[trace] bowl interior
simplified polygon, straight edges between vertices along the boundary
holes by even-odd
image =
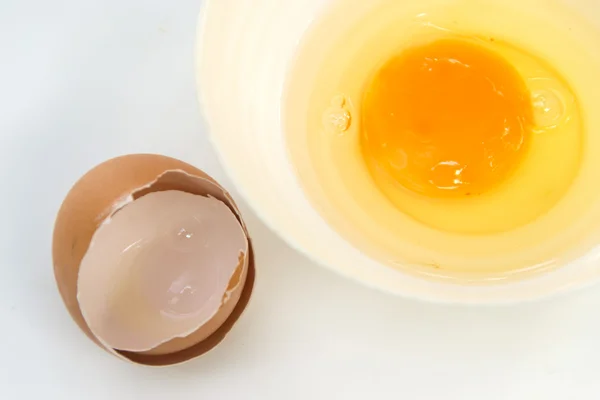
[[[473,286],[430,280],[400,272],[383,265],[365,254],[342,237],[315,210],[305,194],[288,156],[281,118],[281,103],[289,70],[302,38],[313,21],[326,11],[331,0],[305,0],[301,2],[273,2],[269,0],[254,0],[251,5],[241,0],[207,0],[202,13],[198,31],[197,66],[199,94],[212,139],[224,165],[238,189],[261,218],[291,245],[321,264],[362,283],[388,292],[426,300],[467,303],[497,303],[521,301],[541,297],[597,280],[600,272],[595,266],[600,250],[594,249],[559,269],[525,280],[490,286]],[[591,0],[564,1],[575,11],[600,25],[600,6]],[[533,5],[536,0],[526,0]]]

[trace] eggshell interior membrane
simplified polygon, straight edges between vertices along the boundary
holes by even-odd
[[[81,263],[78,281],[78,300],[84,317],[93,333],[104,343],[111,348],[136,352],[148,351],[177,337],[187,337],[213,318],[227,301],[240,282],[239,277],[248,249],[248,242],[240,224],[228,206],[216,199],[172,190],[148,194],[130,203],[118,211],[97,230]]]

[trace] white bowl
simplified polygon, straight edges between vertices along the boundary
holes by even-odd
[[[494,285],[478,286],[436,281],[405,274],[378,263],[351,245],[333,230],[308,202],[288,159],[280,116],[282,95],[288,70],[303,35],[309,26],[329,4],[331,0],[276,1],[272,0],[207,0],[202,11],[198,30],[197,79],[201,102],[209,127],[210,134],[222,162],[239,191],[263,221],[294,247],[320,264],[366,285],[391,293],[430,301],[474,304],[519,302],[543,297],[600,280],[599,247],[563,267],[524,280]],[[600,24],[600,8],[596,0],[570,0],[564,3]]]

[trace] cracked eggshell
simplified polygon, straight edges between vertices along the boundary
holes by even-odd
[[[105,220],[95,233],[80,266],[78,280],[78,302],[84,319],[92,332],[106,347],[133,352],[150,352],[175,338],[187,338],[198,331],[207,332],[214,324],[213,319],[226,308],[234,295],[240,292],[246,276],[248,247],[247,237],[235,215],[225,203],[210,196],[201,196],[178,190],[169,190],[149,193],[127,205]],[[165,172],[158,180],[160,182],[173,172]]]
[[[219,344],[245,309],[253,289],[255,269],[251,243],[248,238],[248,251],[231,281],[238,281],[228,299],[214,316],[197,330],[188,336],[173,339],[148,351],[140,352],[119,351],[106,346],[92,332],[83,316],[77,297],[77,284],[80,266],[95,233],[104,221],[126,205],[147,194],[161,191],[176,190],[198,195],[213,197],[223,202],[234,212],[247,238],[247,230],[238,209],[230,196],[217,182],[200,170],[181,161],[161,155],[145,154],[136,154],[114,158],[103,163],[91,170],[76,183],[66,197],[59,211],[55,225],[53,239],[53,260],[55,277],[60,294],[71,316],[86,335],[97,344],[114,355],[143,365],[163,366],[184,362],[203,354]]]

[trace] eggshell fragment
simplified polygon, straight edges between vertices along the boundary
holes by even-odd
[[[148,194],[127,205],[106,221],[96,232],[80,266],[78,282],[78,301],[84,317],[91,330],[105,345],[115,349],[138,352],[148,351],[177,337],[189,336],[213,318],[224,304],[230,300],[231,293],[239,288],[239,277],[233,277],[240,268],[243,272],[248,268],[245,260],[248,244],[245,233],[232,211],[221,200],[172,190]]]
[[[92,331],[83,317],[77,298],[77,281],[81,262],[89,248],[92,237],[102,223],[117,215],[129,204],[150,193],[176,190],[202,196],[208,196],[223,202],[235,215],[246,237],[247,232],[237,208],[228,193],[205,173],[181,161],[159,155],[139,154],[115,158],[96,167],[79,180],[68,194],[57,216],[53,240],[53,255],[55,276],[59,290],[67,308],[75,321],[90,338],[110,352],[140,364],[153,365],[168,365],[183,362],[200,355],[217,345],[231,328],[249,301],[254,281],[254,267],[251,245],[249,241],[247,251],[242,256],[228,285],[235,285],[229,292],[229,299],[223,302],[222,307],[199,329],[188,335],[167,341],[153,348],[142,351],[116,351],[98,338]]]

